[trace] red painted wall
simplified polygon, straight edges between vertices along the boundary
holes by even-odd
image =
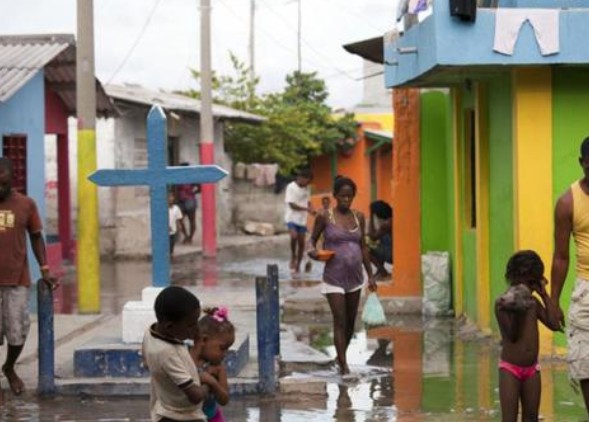
[[[60,134],[64,135],[68,133],[68,126],[67,122],[68,116],[67,108],[61,99],[56,93],[46,86],[45,89],[45,132],[49,134]]]

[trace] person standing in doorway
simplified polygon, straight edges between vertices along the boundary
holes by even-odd
[[[186,225],[182,224],[181,228],[183,236],[183,244],[190,244],[193,242],[193,238],[197,228],[196,221],[196,211],[198,207],[197,194],[200,193],[201,189],[199,184],[182,184],[176,186],[176,194],[183,217],[187,218],[188,222],[188,229],[186,229]],[[189,166],[189,163],[183,162],[180,166]]]
[[[303,257],[305,246],[307,227],[307,222],[308,212],[315,216],[315,211],[311,208],[309,184],[312,182],[312,174],[310,170],[305,169],[298,172],[296,179],[287,185],[285,196],[285,222],[288,228],[290,235],[291,256],[290,265],[290,271],[296,274],[300,273],[301,264]]]
[[[390,275],[385,267],[386,263],[392,264],[393,259],[392,240],[392,227],[393,211],[391,206],[386,202],[378,199],[370,204],[370,214],[368,232],[368,236],[371,242],[369,246],[371,261],[377,268],[376,277],[378,280],[389,279]]]
[[[555,208],[554,250],[551,275],[551,298],[557,306],[557,316],[562,328],[564,325],[564,316],[560,303],[560,298],[569,268],[569,243],[571,235],[574,239],[576,254],[576,283],[572,293],[568,317],[568,328],[567,332],[569,369],[571,378],[577,380],[580,384],[586,407],[589,414],[589,136],[581,143],[579,163],[585,175],[569,187],[557,201]]]
[[[11,161],[4,157],[0,157],[0,250],[4,251],[0,255],[0,345],[7,341],[7,348],[6,359],[2,367],[2,372],[6,377],[13,394],[20,395],[24,390],[24,384],[15,371],[15,364],[23,349],[28,333],[30,325],[29,312],[29,292],[31,283],[28,264],[26,235],[28,233],[32,249],[40,268],[42,279],[53,289],[57,287],[57,280],[51,277],[47,261],[45,244],[42,232],[42,223],[34,200],[13,190],[13,169]],[[0,401],[3,401],[3,394],[0,388]]]

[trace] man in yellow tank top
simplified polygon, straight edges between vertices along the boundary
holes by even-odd
[[[579,162],[583,170],[584,177],[571,185],[558,200],[555,207],[555,216],[554,249],[551,278],[551,297],[558,304],[559,318],[564,328],[564,316],[560,303],[560,298],[569,267],[569,242],[572,234],[575,243],[576,257],[576,283],[572,294],[569,308],[567,336],[568,342],[568,361],[571,378],[579,381],[581,386],[586,407],[589,414],[589,136],[581,143]]]

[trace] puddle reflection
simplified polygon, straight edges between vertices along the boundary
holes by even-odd
[[[328,398],[305,402],[306,409],[293,409],[289,403],[284,401],[271,419],[257,419],[266,411],[276,412],[276,403],[258,402],[243,413],[249,415],[244,421],[270,420],[285,421],[305,420],[310,421],[432,421],[500,421],[497,382],[497,358],[499,350],[495,342],[488,339],[461,340],[453,320],[435,320],[424,322],[419,319],[399,318],[393,326],[358,332],[350,345],[348,356],[352,371],[360,373],[359,380],[345,381],[318,372],[312,375],[326,377]],[[581,397],[573,393],[568,380],[566,364],[559,360],[542,361],[542,399],[541,414],[544,421],[564,422],[584,420],[584,408]],[[329,323],[303,326],[304,335],[314,347],[334,357],[335,353],[331,344]],[[368,367],[391,368],[393,374],[379,377],[364,377]]]

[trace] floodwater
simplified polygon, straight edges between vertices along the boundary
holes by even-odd
[[[274,421],[279,422],[348,421],[352,422],[387,421],[500,421],[497,385],[497,358],[499,349],[496,340],[483,338],[459,325],[453,319],[423,320],[419,317],[390,318],[389,326],[365,331],[359,325],[347,355],[355,377],[343,379],[330,370],[291,374],[299,378],[311,377],[326,383],[325,394],[291,394],[271,396],[235,397],[224,409],[227,421],[236,422]],[[38,399],[32,394],[16,399],[8,393],[7,402],[0,410],[0,421],[73,421],[80,422],[149,421],[148,398],[120,398],[59,397],[51,399]],[[178,284],[194,285],[195,278],[204,284],[222,283],[228,287],[250,284],[253,277],[264,275],[267,264],[278,264],[281,270],[281,294],[287,294],[308,284],[305,280],[292,281],[286,272],[288,265],[287,250],[255,248],[221,253],[216,262],[199,259],[175,264],[173,279]],[[587,420],[581,398],[570,385],[565,363],[558,359],[542,361],[542,388],[541,421],[574,422]],[[149,265],[141,262],[116,262],[103,264],[103,274],[109,274],[109,279],[103,286],[103,308],[118,313],[125,302],[136,298],[141,288],[149,283]],[[298,326],[298,336],[319,350],[334,358],[330,322],[298,318],[287,323]],[[317,278],[321,271],[320,265],[315,265],[310,276],[303,279]],[[71,301],[75,294],[73,287],[68,296],[63,297],[64,304]]]

